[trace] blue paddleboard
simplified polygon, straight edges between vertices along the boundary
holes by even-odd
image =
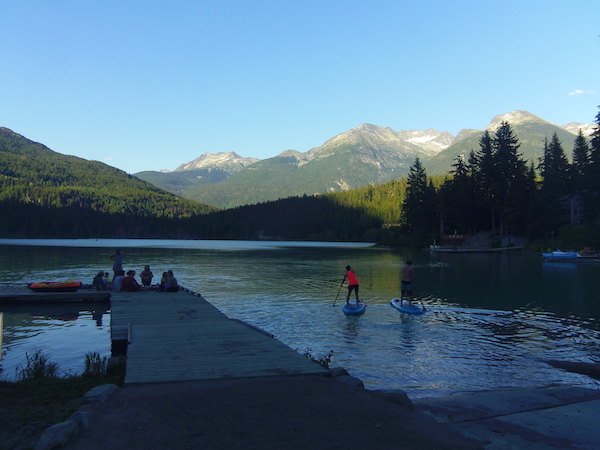
[[[400,301],[402,300],[398,298],[393,298],[390,303],[392,307],[399,311],[407,314],[411,314],[415,315],[422,314],[426,312],[426,308],[423,306],[419,306],[413,303],[412,305],[406,300]]]
[[[342,309],[345,315],[360,315],[364,313],[366,309],[366,304],[362,302],[358,302],[358,304],[345,304]]]

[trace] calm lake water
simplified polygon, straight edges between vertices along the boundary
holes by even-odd
[[[403,389],[413,398],[443,395],[456,392],[565,383],[598,388],[600,383],[582,375],[569,373],[543,363],[549,359],[600,363],[600,296],[597,288],[600,277],[600,264],[571,264],[543,263],[540,256],[528,254],[471,254],[437,255],[424,251],[379,248],[357,244],[221,241],[113,240],[72,240],[22,241],[0,240],[0,289],[11,289],[34,281],[76,279],[88,284],[99,270],[111,271],[110,255],[117,248],[123,248],[125,269],[140,271],[148,263],[158,279],[164,270],[173,269],[181,284],[203,294],[206,299],[230,317],[244,320],[275,335],[280,340],[303,354],[306,350],[318,357],[334,352],[332,365],[344,367],[363,380],[368,389]],[[14,379],[16,366],[25,362],[25,353],[40,348],[65,371],[81,372],[85,354],[92,351],[108,356],[110,352],[110,311],[89,311],[85,307],[21,308],[0,306],[4,319],[1,378]],[[424,297],[430,312],[420,317],[406,317],[389,306],[390,299],[399,295],[399,271],[407,258],[414,260],[417,295]],[[369,306],[362,317],[346,317],[340,312],[346,286],[341,291],[336,307],[332,307],[347,263],[355,267],[360,283],[360,295]]]

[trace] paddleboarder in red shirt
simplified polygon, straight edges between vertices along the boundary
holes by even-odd
[[[349,302],[350,296],[353,290],[355,291],[356,295],[356,301],[358,305],[359,299],[359,283],[356,274],[349,264],[346,268],[346,272],[344,276],[344,280],[348,279],[348,291],[346,301],[347,305]]]

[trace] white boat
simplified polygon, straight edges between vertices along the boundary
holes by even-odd
[[[578,252],[568,251],[567,252],[558,250],[541,254],[546,262],[556,262],[575,261],[577,260]]]

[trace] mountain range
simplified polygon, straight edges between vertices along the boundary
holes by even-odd
[[[322,145],[305,152],[287,150],[274,157],[261,160],[242,157],[234,152],[212,154],[206,153],[172,171],[145,171],[134,175],[163,189],[205,204],[226,208],[300,195],[307,195],[353,189],[370,184],[377,184],[406,175],[415,158],[420,158],[430,176],[448,173],[457,156],[479,149],[479,140],[484,130],[463,129],[456,136],[436,129],[395,131],[391,128],[368,124],[363,124],[328,140]],[[513,111],[493,118],[486,129],[492,133],[504,120],[510,124],[521,145],[519,150],[525,159],[537,164],[543,153],[544,141],[557,134],[568,157],[580,128],[585,136],[592,133],[594,125],[575,123],[559,126],[525,111]]]

